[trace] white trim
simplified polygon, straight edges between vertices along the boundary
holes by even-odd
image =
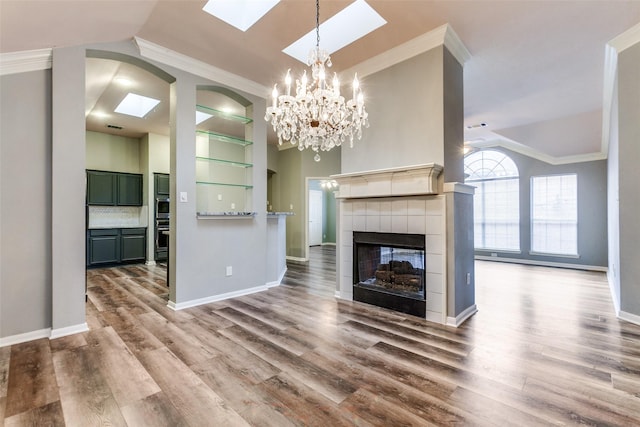
[[[325,242],[320,244],[322,245],[320,246],[334,246],[338,245],[334,242]]]
[[[439,27],[380,54],[372,58],[366,60],[350,68],[340,72],[340,76],[343,81],[348,81],[353,74],[357,72],[360,77],[365,77],[407,60],[420,54],[428,51],[436,47],[443,45],[448,49],[461,65],[470,59],[471,55],[460,39],[448,23]]]
[[[266,283],[266,287],[269,288],[279,286],[281,283],[287,270],[287,269],[286,265],[285,267],[279,276],[279,277],[276,281],[268,282]]]
[[[636,44],[640,42],[640,23],[639,23],[625,31],[607,43],[612,47],[619,53]]]
[[[212,80],[231,87],[265,99],[270,96],[271,88],[229,72],[209,64],[151,42],[138,37],[133,38],[138,47],[141,56],[151,60],[157,61],[187,72],[202,77]]]
[[[85,332],[89,330],[87,322],[79,324],[61,328],[52,329],[50,335],[50,339],[54,339],[59,338],[66,336],[75,334]]]
[[[475,255],[475,260],[488,261],[492,261],[539,266],[544,267],[552,267],[574,269],[592,271],[607,272],[608,268],[603,266],[596,266],[580,264],[560,263],[556,262],[532,260],[527,259],[507,258],[491,257],[489,256]]]
[[[171,301],[168,302],[167,306],[173,310],[177,311],[188,308],[229,299],[264,291],[268,289],[269,287],[265,285],[226,293],[203,298],[191,300],[179,303]]]
[[[52,66],[52,48],[42,49],[4,53],[0,53],[0,75],[4,75],[50,69]]]
[[[48,338],[51,332],[51,328],[46,328],[38,330],[20,334],[18,334],[2,338],[0,338],[0,347],[10,346],[11,345],[18,344],[43,338]]]
[[[145,265],[150,266],[156,266],[157,264],[155,260],[150,260],[145,262]]]
[[[618,318],[625,321],[638,325],[640,325],[640,316],[630,313],[622,311],[619,311],[617,315]]]
[[[481,148],[502,147],[514,152],[545,162],[552,165],[559,165],[601,160],[607,159],[607,152],[600,152],[568,156],[556,157],[546,154],[527,146],[505,138],[496,138],[491,140],[475,141],[470,142],[466,145],[476,148]]]
[[[289,261],[300,263],[305,263],[309,262],[309,259],[307,258],[296,257],[290,256],[286,256],[286,260]]]
[[[611,296],[615,311],[618,315],[620,311],[620,304],[619,297],[616,292],[615,285],[616,285],[615,278],[611,273],[613,272],[609,270],[607,272],[607,279],[609,286]]]
[[[640,24],[637,24],[616,37],[607,43],[605,47],[604,81],[603,88],[603,110],[601,150],[606,156],[608,153],[610,130],[611,123],[610,123],[614,94],[617,71],[618,54],[630,47],[640,42]]]
[[[443,193],[459,193],[471,195],[474,195],[475,191],[475,186],[457,182],[447,182],[443,184]]]
[[[342,297],[342,293],[338,290],[337,289],[334,293],[334,297],[339,299],[343,299]]]
[[[464,311],[454,318],[455,317],[446,317],[446,325],[449,326],[458,327],[478,311],[477,307],[474,303],[473,305],[464,310]]]

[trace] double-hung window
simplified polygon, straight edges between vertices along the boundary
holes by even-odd
[[[484,150],[468,154],[465,158],[465,183],[476,187],[474,199],[474,244],[476,249],[487,250],[520,251],[519,175],[517,167],[511,158],[501,152],[494,150]]]
[[[533,253],[554,254],[568,256],[577,256],[577,178],[576,174],[568,174],[564,175],[542,176],[531,177],[531,249]]]

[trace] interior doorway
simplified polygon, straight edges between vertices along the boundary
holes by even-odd
[[[305,258],[309,260],[309,248],[323,246],[335,246],[336,242],[336,227],[337,215],[335,193],[337,190],[337,185],[332,185],[334,181],[327,177],[306,177],[305,197],[306,199],[305,228],[305,245],[306,249]]]
[[[323,200],[324,196],[321,190],[309,189],[309,217],[308,226],[309,246],[318,246],[322,244],[323,238],[323,221],[324,205]]]

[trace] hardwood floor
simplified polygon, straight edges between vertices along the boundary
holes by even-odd
[[[88,426],[92,425],[137,426],[368,426],[479,425],[483,426],[590,425],[640,426],[640,327],[615,318],[604,274],[486,262],[476,262],[476,300],[480,311],[458,329],[437,325],[407,315],[335,299],[335,251],[331,248],[313,248],[309,265],[291,264],[282,285],[264,292],[175,312],[166,306],[168,296],[162,267],[131,266],[88,271],[87,321],[91,331],[50,341],[43,339],[0,349],[0,418],[6,426]]]

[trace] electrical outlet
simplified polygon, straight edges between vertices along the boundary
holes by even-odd
[[[498,256],[497,253],[491,253],[491,257],[497,257]]]
[[[235,203],[231,203],[231,208],[232,210],[235,209]]]
[[[226,269],[226,275],[227,277],[232,276],[232,266],[227,266]]]
[[[471,273],[468,272],[466,275],[466,284],[469,285],[471,284]]]
[[[293,204],[290,204],[290,208],[289,206],[291,212],[292,210],[293,212]]]
[[[220,201],[224,200],[223,199],[222,194],[218,194],[217,196],[217,200]]]

